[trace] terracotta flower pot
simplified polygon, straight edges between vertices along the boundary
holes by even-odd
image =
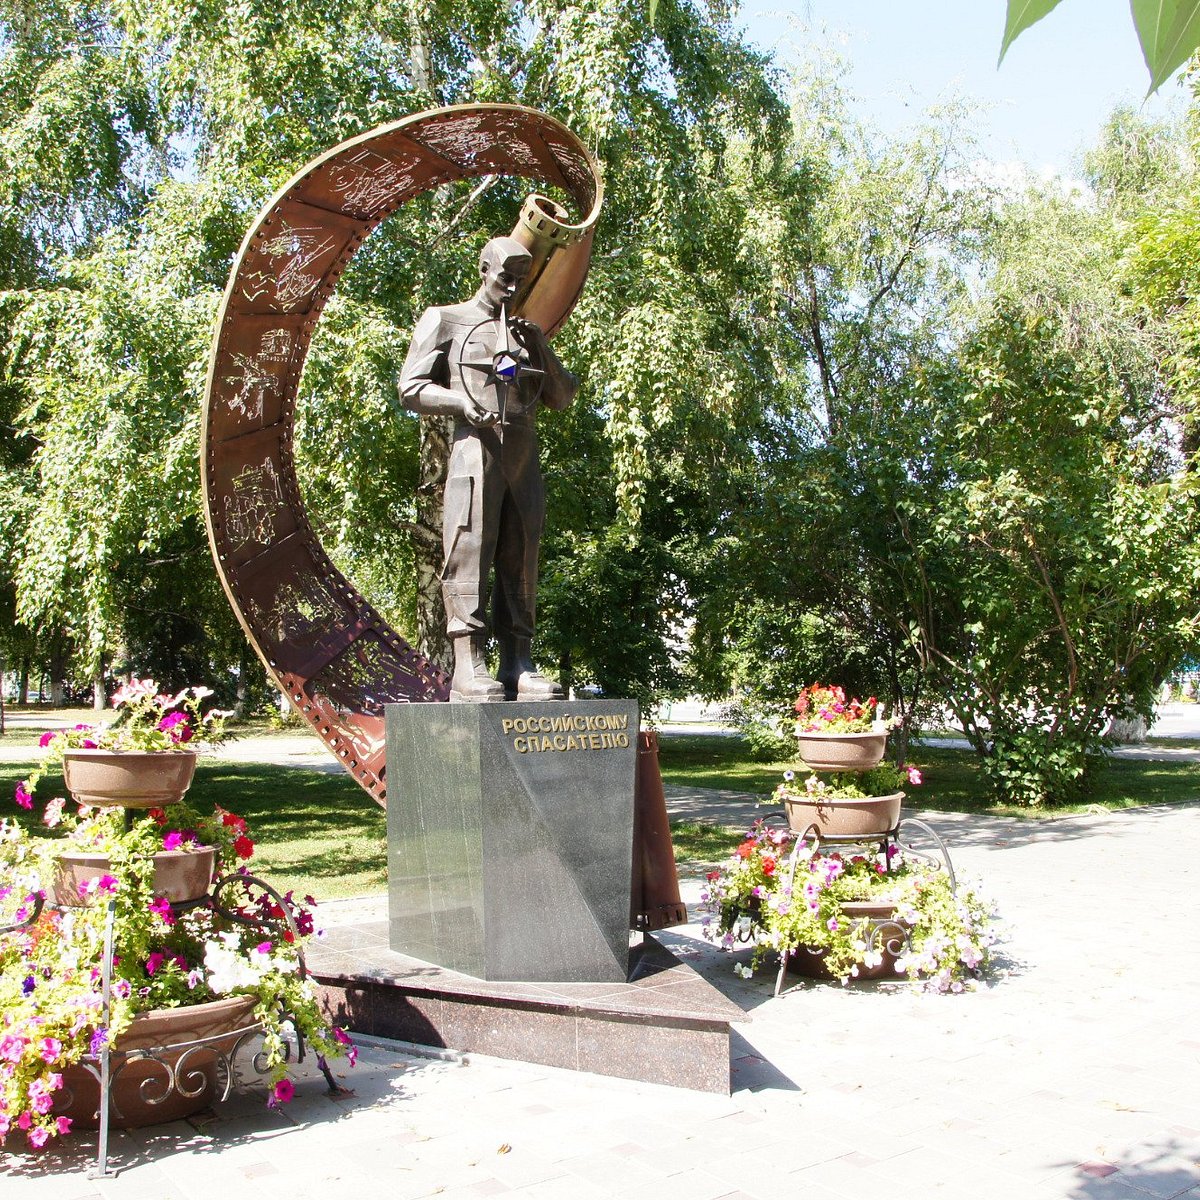
[[[896,905],[889,902],[860,901],[843,903],[840,907],[847,918],[856,921],[867,918],[880,923],[873,948],[882,955],[882,962],[872,967],[859,963],[857,975],[852,977],[855,981],[904,978],[896,969],[896,962],[907,934],[907,927],[896,918]],[[834,977],[825,964],[826,951],[810,947],[798,947],[788,953],[788,970],[807,978],[830,980]]]
[[[800,947],[789,953],[788,962],[789,971],[805,978],[827,980],[835,978],[825,964],[825,952],[807,947]],[[858,974],[853,979],[860,982],[882,979],[904,979],[895,969],[896,957],[885,948],[881,946],[882,962],[874,966],[868,967],[859,963]]]
[[[66,786],[78,804],[143,809],[166,806],[180,801],[192,782],[197,756],[195,751],[126,751],[71,749],[64,752],[63,770]]]
[[[804,764],[812,770],[835,771],[862,771],[875,767],[882,759],[886,748],[887,732],[870,732],[856,733],[831,733],[809,732],[797,734],[799,754]]]
[[[831,837],[848,836],[870,837],[883,834],[895,828],[899,820],[904,793],[898,792],[891,795],[858,799],[817,799],[802,795],[784,797],[789,827],[802,835],[811,825],[816,827],[819,835]]]
[[[154,855],[153,893],[173,903],[181,903],[198,899],[206,894],[213,880],[216,863],[216,847],[192,847],[186,849],[161,851]],[[86,852],[63,852],[56,861],[53,889],[56,903],[65,906],[76,906],[82,903],[80,884],[86,881],[98,879],[110,871],[110,860],[106,855]]]
[[[221,1057],[232,1055],[242,1035],[255,1027],[252,1014],[254,997],[236,996],[194,1006],[156,1010],[136,1016],[114,1045],[111,1063],[112,1080],[110,1122],[117,1128],[131,1128],[177,1120],[198,1112],[225,1094],[226,1065]],[[99,1081],[85,1066],[75,1065],[63,1070],[64,1086],[53,1112],[70,1117],[78,1127],[94,1128],[98,1125]],[[201,1045],[187,1045],[203,1039],[214,1039]],[[137,1051],[147,1051],[146,1057],[129,1054]]]

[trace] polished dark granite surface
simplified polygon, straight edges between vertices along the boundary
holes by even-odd
[[[650,936],[643,941],[629,982],[600,983],[491,982],[413,959],[388,948],[388,922],[379,920],[335,927],[311,950],[307,961],[331,1016],[359,1032],[555,1066],[708,1091],[729,1091],[729,1024],[750,1020],[745,1012]]]
[[[628,975],[633,813],[638,721],[636,702],[617,700],[487,704],[395,704],[386,706],[390,945],[400,953],[489,980],[623,981]]]
[[[533,1004],[550,1008],[581,1009],[596,1013],[627,1014],[649,1013],[679,1021],[728,1023],[749,1020],[747,1015],[693,970],[652,938],[646,937],[629,982],[603,983],[491,982],[411,958],[388,948],[388,923],[377,921],[332,928],[308,953],[309,972],[321,978],[336,976],[344,981],[389,983],[425,993]]]

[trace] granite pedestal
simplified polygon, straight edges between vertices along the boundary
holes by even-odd
[[[751,1020],[747,1014],[652,936],[646,936],[628,982],[600,983],[488,982],[408,957],[389,948],[387,925],[382,919],[333,928],[308,951],[308,965],[329,1020],[353,1031],[398,1040],[727,1095],[730,1087],[730,1024]]]
[[[412,958],[486,980],[603,983],[628,979],[632,849],[638,718],[636,702],[599,700],[570,702],[390,705],[386,707],[390,949]]]

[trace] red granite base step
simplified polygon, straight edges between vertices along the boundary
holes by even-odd
[[[332,1019],[354,1031],[428,1045],[728,1095],[730,1088],[730,1024],[749,1020],[748,1015],[652,937],[647,936],[629,983],[524,983],[484,981],[404,956],[389,949],[386,921],[333,927],[309,956],[309,967]]]

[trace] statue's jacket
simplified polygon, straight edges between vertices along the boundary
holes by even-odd
[[[474,398],[479,405],[501,418],[491,427],[477,427],[460,417],[455,424],[444,495],[443,539],[446,558],[442,581],[452,585],[460,584],[479,597],[469,605],[474,628],[488,566],[495,555],[498,583],[506,572],[505,591],[534,592],[538,549],[544,518],[544,488],[539,465],[536,420],[539,404],[562,410],[572,401],[579,382],[547,347],[544,353],[512,342],[513,350],[522,363],[542,373],[522,376],[512,385],[497,379],[491,373],[499,332],[498,321],[473,300],[461,304],[430,308],[419,319],[399,381],[400,398],[407,409],[422,412],[420,393],[430,383]]]

